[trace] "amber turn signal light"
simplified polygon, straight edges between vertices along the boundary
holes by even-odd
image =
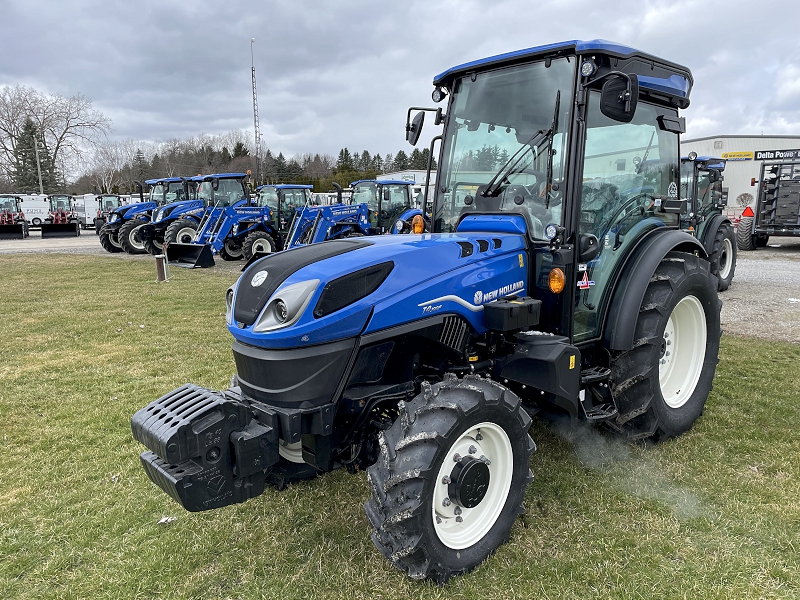
[[[425,226],[423,217],[420,215],[415,215],[412,220],[412,232],[415,234],[420,234],[424,232]]]
[[[548,284],[549,288],[552,293],[557,294],[561,293],[564,289],[565,285],[565,276],[563,271],[559,268],[555,268],[550,271],[548,278]]]

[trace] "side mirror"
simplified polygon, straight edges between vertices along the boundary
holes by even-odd
[[[719,181],[721,178],[719,171],[713,170],[709,170],[709,181],[713,183]]]
[[[639,90],[638,79],[637,75],[611,75],[602,86],[600,105],[601,113],[614,120],[625,123],[631,122],[637,106]]]
[[[579,263],[587,263],[595,258],[599,254],[600,246],[596,236],[588,233],[580,234],[579,241]]]
[[[214,191],[217,191],[219,188],[219,179],[212,179],[211,182],[211,186]]]
[[[406,139],[412,146],[416,146],[420,136],[423,126],[425,113],[420,110],[406,126]]]
[[[391,194],[389,188],[384,188],[383,191],[382,197],[384,201],[389,202],[391,199]],[[425,113],[420,113],[423,114]]]

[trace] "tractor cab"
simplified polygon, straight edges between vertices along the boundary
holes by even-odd
[[[412,182],[389,180],[360,180],[351,183],[352,191],[351,205],[363,204],[367,206],[369,213],[369,227],[383,233],[390,231],[397,220],[412,208],[410,192]]]
[[[145,182],[149,187],[149,201],[153,202],[158,206],[164,206],[168,204],[195,199],[197,183],[178,177],[148,180]]]
[[[218,174],[198,176],[191,179],[197,186],[197,198],[203,201],[206,207],[231,207],[242,204],[249,204],[249,194],[245,183],[246,173],[227,173],[225,174]]]
[[[285,233],[297,208],[310,204],[312,185],[282,184],[271,184],[258,187],[255,202],[259,207],[271,209],[271,217],[278,231]]]
[[[70,215],[75,215],[75,204],[73,196],[62,194],[57,194],[48,196],[49,205],[49,216],[53,218],[53,222],[57,223],[66,222]]]
[[[680,187],[681,197],[687,199],[687,211],[681,215],[681,221],[683,228],[691,232],[701,240],[704,236],[705,230],[711,222],[710,217],[720,213],[721,209],[727,205],[727,198],[723,189],[725,162],[722,158],[706,156],[698,156],[693,152],[681,159],[681,182]]]
[[[48,215],[41,226],[42,237],[71,237],[80,235],[80,225],[75,208],[75,200],[71,195],[61,194],[48,195],[49,209]]]
[[[4,218],[11,218],[12,222],[16,218],[25,218],[21,207],[22,199],[17,196],[9,195],[2,195],[0,198],[0,215],[4,215]]]
[[[0,195],[0,239],[16,239],[28,237],[29,233],[28,225],[21,207],[23,201],[20,197],[13,195]]]

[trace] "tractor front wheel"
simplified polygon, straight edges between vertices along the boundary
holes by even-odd
[[[147,252],[152,255],[159,255],[164,253],[163,245],[163,241],[154,237],[143,240],[144,246]]]
[[[709,261],[687,253],[671,252],[661,262],[651,278],[637,316],[633,348],[612,356],[611,373],[611,392],[617,405],[618,413],[616,420],[607,422],[610,427],[630,439],[650,439],[658,441],[677,436],[690,429],[702,412],[711,389],[717,363],[721,333],[720,324],[721,303],[717,294],[718,278],[711,273]]]
[[[522,513],[525,489],[532,478],[529,463],[535,446],[527,431],[531,421],[515,394],[490,380],[472,376],[461,379],[449,374],[443,382],[431,386],[424,383],[420,394],[409,403],[399,402],[399,416],[390,429],[381,433],[379,459],[366,472],[372,494],[364,509],[373,528],[372,540],[383,555],[396,567],[416,579],[430,578],[441,584],[454,575],[471,570],[508,539],[510,530],[517,516]]]
[[[120,227],[118,235],[119,240],[122,250],[130,254],[145,254],[147,251],[140,235],[140,230],[144,223],[138,220],[132,220],[125,223]]]
[[[232,239],[227,239],[220,250],[219,254],[222,259],[228,261],[233,261],[240,260],[244,254],[242,246]]]
[[[728,289],[733,278],[736,264],[737,248],[737,241],[732,227],[729,223],[724,223],[716,230],[712,252],[709,258],[711,265],[712,272],[718,276],[718,291],[724,291]]]
[[[263,231],[255,231],[248,234],[245,239],[243,246],[244,254],[245,259],[249,261],[256,253],[269,254],[275,252],[277,248],[276,244],[272,236]]]
[[[196,234],[197,228],[197,224],[193,221],[189,219],[177,219],[166,228],[164,239],[165,244],[179,243],[184,244],[191,243]]]
[[[107,226],[103,225],[98,233],[101,246],[109,253],[116,253],[121,252],[121,247],[115,239],[113,234],[109,232]]]

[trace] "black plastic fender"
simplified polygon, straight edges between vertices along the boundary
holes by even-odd
[[[615,284],[605,321],[603,341],[606,348],[623,351],[631,349],[633,345],[636,320],[646,290],[652,276],[662,259],[671,251],[696,252],[705,259],[709,255],[702,243],[689,233],[679,230],[662,228],[656,230],[642,241],[633,251],[624,266],[621,274]]]
[[[731,225],[731,221],[723,215],[719,214],[712,217],[711,222],[707,225],[702,243],[708,255],[710,255],[713,251],[713,247],[716,233],[720,226],[724,223]]]

